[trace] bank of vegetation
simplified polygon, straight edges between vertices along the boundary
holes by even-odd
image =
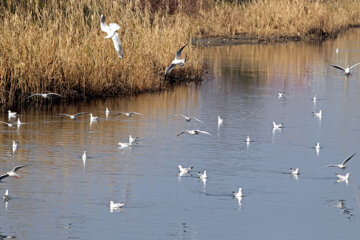
[[[56,92],[62,94],[67,100],[133,94],[164,89],[163,78],[165,70],[173,58],[175,53],[182,45],[195,39],[219,37],[226,38],[234,38],[246,36],[257,41],[268,41],[284,39],[320,39],[334,36],[350,27],[359,25],[360,19],[359,0],[267,0],[245,1],[183,0],[125,0],[121,1],[99,0],[0,0],[0,102],[4,105],[12,105],[24,101],[26,97],[35,92]],[[182,55],[188,59],[183,67],[176,67],[169,76],[169,80],[200,80],[203,72],[200,50],[189,44],[183,51]],[[100,16],[102,12],[107,18],[107,22],[114,22],[120,25],[119,35],[124,47],[124,58],[120,60],[114,49],[112,41],[104,38],[106,34],[100,30]]]

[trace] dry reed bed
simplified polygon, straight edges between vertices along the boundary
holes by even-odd
[[[0,102],[6,105],[12,105],[22,101],[30,94],[35,92],[52,91],[60,93],[70,99],[103,96],[113,96],[159,90],[163,88],[162,81],[164,72],[179,47],[195,38],[214,36],[233,37],[239,35],[245,35],[260,39],[296,38],[301,39],[317,38],[333,36],[352,25],[359,25],[360,18],[359,0],[260,0],[241,3],[230,3],[226,1],[198,0],[189,1],[173,0],[162,0],[159,8],[150,0],[99,1],[83,0],[48,0],[44,1],[34,0],[6,0],[8,6],[0,5]],[[188,60],[184,67],[176,69],[170,74],[184,80],[201,79],[202,69],[200,51],[190,45],[184,49],[183,54]],[[101,12],[107,17],[107,22],[116,22],[122,27],[119,32],[124,48],[124,59],[119,59],[113,47],[112,40],[104,39],[105,33],[100,31],[99,20]],[[17,7],[9,7],[14,2],[19,3]]]
[[[35,92],[53,91],[62,94],[68,98],[80,98],[100,96],[112,96],[158,90],[162,88],[162,81],[166,67],[170,64],[177,49],[185,43],[190,41],[189,20],[185,15],[179,14],[168,17],[159,13],[152,13],[138,1],[131,1],[126,5],[108,1],[76,0],[72,1],[64,1],[58,6],[55,0],[39,11],[25,11],[21,7],[14,13],[5,10],[5,15],[0,21],[0,86],[0,101],[5,104],[12,104],[23,101],[25,97]],[[188,61],[183,67],[174,69],[171,75],[187,79],[200,79],[202,72],[199,50],[189,45],[184,50],[182,56],[187,57]],[[101,12],[107,17],[107,22],[116,22],[122,27],[119,32],[124,48],[124,59],[119,59],[114,49],[111,39],[104,39],[105,34],[100,29],[99,21]],[[84,6],[88,9],[85,15]]]

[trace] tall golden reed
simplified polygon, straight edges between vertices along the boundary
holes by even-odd
[[[54,91],[62,94],[71,99],[137,93],[162,89],[162,81],[164,72],[179,47],[195,38],[218,36],[230,37],[245,35],[260,39],[271,40],[284,38],[289,39],[318,39],[336,35],[351,26],[360,25],[360,0],[265,0],[243,1],[188,0],[124,0],[120,1],[102,0],[1,0],[0,5],[0,102],[4,105],[11,105],[23,101],[25,97],[35,92]],[[183,55],[187,57],[187,63],[181,68],[177,68],[170,74],[184,80],[200,79],[202,75],[201,51],[190,45],[183,50]],[[105,33],[100,31],[99,20],[101,12],[107,17],[107,22],[117,22],[121,27],[119,34],[124,47],[124,59],[119,59],[113,47],[112,40],[104,39]]]
[[[187,16],[179,13],[171,16],[158,12],[150,11],[150,7],[138,0],[122,2],[118,1],[68,0],[50,0],[45,1],[28,0],[11,10],[11,6],[1,11],[3,15],[0,20],[0,101],[9,105],[21,101],[31,93],[50,91],[57,92],[69,98],[78,98],[100,96],[114,96],[122,94],[130,94],[161,89],[165,69],[171,62],[177,49],[191,40],[190,22]],[[183,54],[189,61],[181,68],[175,69],[172,75],[181,77],[185,79],[200,79],[202,73],[199,50],[190,45],[184,49]],[[104,39],[105,33],[100,30],[99,20],[102,12],[107,18],[107,22],[117,22],[121,27],[119,33],[124,49],[124,59],[119,59],[114,49],[111,39]]]

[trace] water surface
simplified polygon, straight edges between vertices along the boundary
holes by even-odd
[[[360,61],[360,31],[352,30],[335,40],[321,43],[298,43],[212,47],[203,49],[204,63],[208,72],[201,86],[190,85],[178,87],[173,91],[62,106],[50,106],[36,110],[32,107],[18,109],[21,120],[28,123],[18,129],[0,125],[0,170],[4,173],[15,165],[24,164],[30,165],[20,170],[21,179],[7,178],[0,185],[2,193],[8,188],[12,199],[7,203],[0,202],[0,234],[15,236],[20,239],[241,239],[318,239],[359,238],[359,210],[360,156],[355,155],[346,171],[323,167],[328,164],[339,163],[347,157],[360,150],[360,69],[354,68],[353,76],[347,79],[328,64],[351,65]],[[58,113],[90,112],[100,117],[100,121],[90,124],[88,116],[81,116],[75,121],[58,115]],[[129,134],[140,137],[140,143],[128,149],[118,149],[117,142],[125,142]],[[183,135],[175,137],[180,131],[197,128],[210,132],[212,136],[203,135],[195,136]],[[110,212],[109,200],[126,201],[123,210]],[[119,111],[136,111],[145,115],[129,118],[111,115]],[[178,176],[177,164],[195,167],[190,175]],[[349,171],[350,183],[337,183],[335,174]],[[177,113],[195,116],[206,123],[185,122]],[[208,179],[205,184],[197,179],[197,171],[208,170]],[[244,196],[240,202],[231,195],[240,186],[244,189]],[[272,132],[272,121],[283,122],[286,127],[280,131]],[[300,168],[300,176],[295,178],[286,173],[291,168]],[[19,148],[13,155],[11,151],[12,140],[19,141]],[[90,157],[84,164],[80,157],[85,149]],[[312,111],[323,111],[323,119],[314,118]],[[217,127],[217,115],[224,117],[224,125]],[[318,155],[313,147],[319,141],[322,147]],[[105,107],[109,107],[112,113],[105,119]],[[285,90],[285,98],[278,99],[277,93]],[[245,141],[248,134],[252,141],[248,146]],[[315,105],[310,99],[316,95],[318,99]],[[0,120],[7,120],[7,115],[3,113]]]

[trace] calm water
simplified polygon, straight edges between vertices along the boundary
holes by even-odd
[[[351,31],[336,40],[317,44],[299,43],[213,47],[203,49],[204,63],[208,71],[205,81],[199,86],[190,85],[180,87],[171,92],[64,106],[56,106],[35,110],[31,108],[19,109],[21,120],[28,123],[16,129],[0,125],[0,169],[2,173],[19,164],[30,165],[18,171],[21,179],[7,178],[0,185],[1,196],[7,188],[12,198],[7,204],[0,202],[0,234],[15,236],[19,239],[272,239],[358,239],[360,232],[359,196],[360,172],[360,155],[355,156],[349,163],[347,171],[323,167],[328,164],[339,163],[353,153],[360,151],[360,67],[354,70],[352,78],[346,79],[338,70],[331,68],[328,64],[351,65],[360,61],[360,31]],[[76,121],[61,117],[58,113],[73,113],[81,111],[91,112],[102,119],[90,125],[88,116],[81,116]],[[110,116],[106,120],[104,112],[106,105],[114,113],[120,111],[136,111],[145,114],[131,118]],[[116,144],[127,140],[129,134],[140,137],[141,142],[130,149],[119,149]],[[195,136],[183,135],[175,137],[181,130],[196,128],[211,132],[213,136],[201,135]],[[127,202],[122,211],[109,212],[109,200]],[[196,116],[206,123],[187,122],[173,115],[179,113]],[[178,176],[177,164],[195,167],[191,175]],[[335,173],[347,173],[351,173],[349,183],[336,183]],[[244,188],[244,196],[240,202],[232,197],[232,192],[240,186]],[[300,167],[301,174],[297,179],[286,174],[290,167]],[[197,180],[196,173],[207,169],[208,177],[206,184]],[[280,131],[272,132],[272,121],[283,122],[286,127]],[[12,139],[20,142],[16,154],[11,153]],[[321,120],[312,116],[312,111],[324,111]],[[84,164],[80,156],[85,149],[90,157]],[[217,115],[224,117],[224,124],[218,128]],[[317,156],[314,146],[319,141],[322,148]],[[285,89],[285,98],[278,99],[277,94]],[[244,141],[248,134],[253,141],[247,146]],[[319,100],[314,104],[310,99],[316,95]],[[3,113],[0,120],[7,120],[7,115]],[[336,207],[342,201],[344,206]],[[339,54],[334,53],[338,46]]]

